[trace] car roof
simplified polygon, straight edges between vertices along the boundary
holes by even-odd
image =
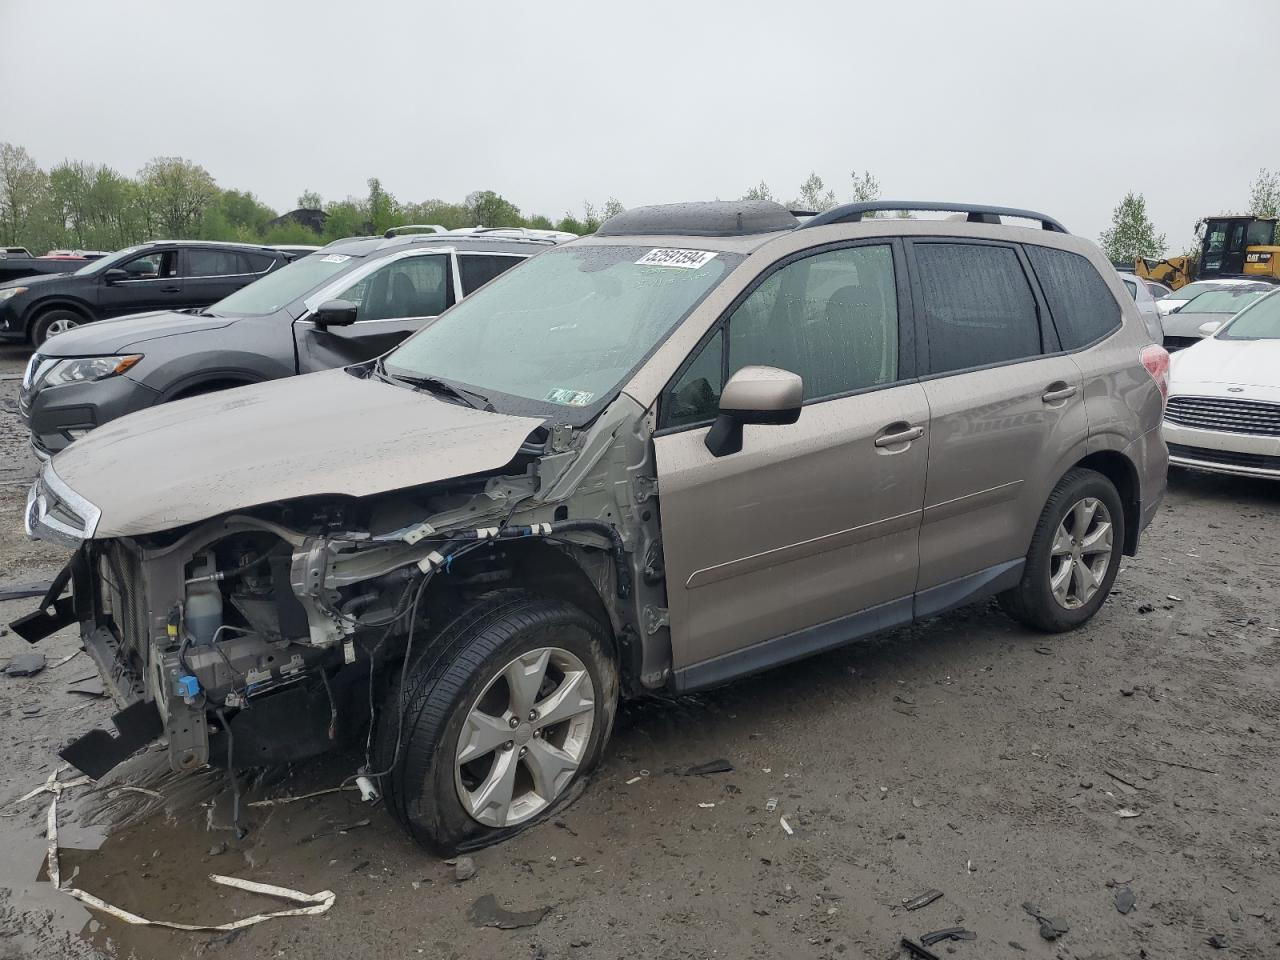
[[[465,252],[481,251],[530,255],[555,245],[553,241],[538,239],[525,239],[493,234],[455,233],[431,233],[427,234],[402,234],[391,237],[379,236],[345,238],[331,243],[321,248],[324,253],[363,257],[379,252],[404,249],[420,246],[450,247]]]
[[[136,245],[137,248],[161,245],[174,245],[188,247],[200,247],[223,248],[271,253],[278,252],[277,248],[269,245],[261,244],[254,244],[230,241],[190,240],[169,240],[162,239],[146,241]]]

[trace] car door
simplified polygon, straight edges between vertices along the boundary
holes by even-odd
[[[248,264],[237,251],[213,247],[187,247],[182,252],[184,290],[182,296],[185,306],[195,308],[209,306],[255,279],[248,269]]]
[[[913,379],[914,353],[900,243],[876,240],[801,254],[775,265],[731,308],[663,391],[655,440],[664,557],[676,683],[685,689],[700,686],[799,657],[908,618],[917,571],[919,522],[924,492],[927,410],[923,388]],[[704,443],[724,384],[734,371],[749,365],[774,365],[802,376],[806,400],[797,422],[789,425],[746,425],[741,451],[716,458]]]
[[[390,350],[453,303],[455,284],[451,251],[436,249],[403,252],[381,261],[322,291],[307,301],[308,314],[293,324],[300,373],[332,368],[374,358]],[[346,326],[318,326],[312,317],[322,301],[345,300],[357,305],[356,321]]]
[[[109,280],[100,274],[97,294],[99,310],[104,318],[161,309],[174,309],[185,305],[182,298],[184,285],[180,272],[179,250],[171,248],[151,248],[105,272],[124,271],[125,277]]]
[[[1084,456],[1087,431],[1081,373],[1071,358],[1063,353],[1024,254],[1016,244],[956,239],[916,239],[908,245],[918,324],[919,361],[929,410],[928,471],[920,536],[920,571],[915,615],[924,617],[962,601],[982,585],[1010,586],[1017,581],[1033,528],[1065,464]]]

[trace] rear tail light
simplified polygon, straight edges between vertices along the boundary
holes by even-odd
[[[1170,376],[1170,355],[1161,345],[1151,344],[1142,348],[1140,355],[1141,361],[1144,367],[1158,386],[1162,397],[1162,402],[1167,404],[1169,394]]]

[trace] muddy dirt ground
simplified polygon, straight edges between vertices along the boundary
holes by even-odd
[[[977,940],[934,946],[939,956],[965,958],[1280,957],[1280,485],[1178,472],[1138,559],[1127,559],[1114,596],[1086,629],[1052,638],[1028,633],[987,603],[698,697],[624,705],[606,760],[580,799],[556,819],[475,857],[477,875],[459,884],[450,867],[412,847],[381,809],[344,792],[285,806],[249,808],[244,841],[229,833],[226,782],[220,771],[178,781],[165,774],[159,755],[143,755],[98,788],[71,790],[63,804],[63,870],[79,887],[147,917],[214,924],[282,906],[274,900],[213,886],[206,875],[221,873],[337,897],[328,915],[274,920],[232,935],[125,927],[52,890],[43,875],[47,794],[18,805],[12,801],[48,778],[59,745],[107,719],[106,702],[72,692],[71,683],[94,672],[84,654],[29,679],[0,680],[0,957],[206,957],[518,958],[895,957],[899,938],[955,925],[976,932]],[[20,518],[29,471],[13,409],[16,380],[4,380],[0,396],[0,584],[49,578],[62,560],[60,551],[23,541]],[[247,785],[246,800],[303,793],[339,783],[360,760],[340,756]],[[511,911],[548,910],[539,923],[513,931],[473,925],[474,905],[486,895]],[[1054,943],[1042,939],[1024,901],[1070,928]],[[52,664],[78,649],[69,631],[40,645]],[[689,765],[727,758],[733,772],[687,777]],[[25,355],[11,349],[0,354],[0,376],[16,376]],[[912,912],[902,902],[932,888],[943,896]],[[0,638],[0,662],[25,647],[13,634]],[[1114,905],[1119,888],[1131,890],[1137,905],[1126,915]],[[3,623],[31,607],[22,601],[0,604]],[[119,786],[153,788],[161,799]]]

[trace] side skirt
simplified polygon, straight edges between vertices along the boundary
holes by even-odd
[[[895,599],[850,615],[790,633],[675,670],[671,676],[675,692],[685,693],[718,685],[827,651],[875,634],[944,612],[1015,586],[1021,578],[1026,559],[1019,558],[926,590],[914,595]]]

